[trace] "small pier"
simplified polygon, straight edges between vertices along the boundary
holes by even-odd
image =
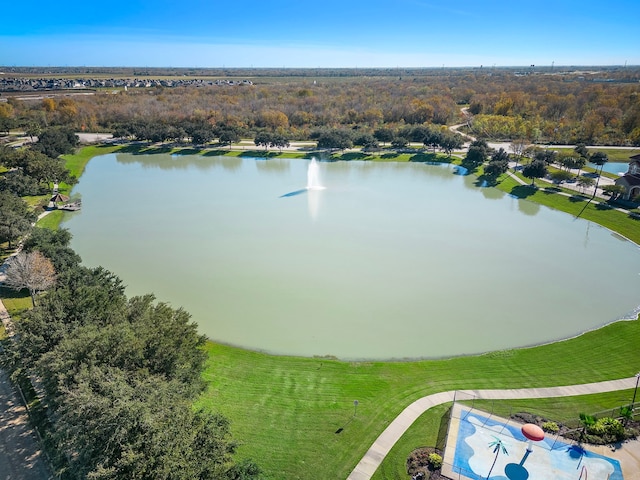
[[[56,209],[60,210],[69,211],[77,211],[81,209],[81,204],[80,200],[75,202],[69,203],[57,206],[56,205]]]

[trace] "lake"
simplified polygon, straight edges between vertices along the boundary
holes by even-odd
[[[153,292],[159,300],[189,311],[203,333],[217,341],[277,354],[365,359],[435,358],[538,344],[572,336],[631,314],[640,304],[640,248],[596,224],[504,194],[497,189],[476,187],[474,177],[456,175],[450,165],[350,161],[320,162],[317,166],[323,189],[305,190],[310,161],[210,156],[108,154],[91,160],[73,193],[82,197],[82,212],[69,216],[63,226],[73,232],[72,246],[89,266],[103,265],[122,278],[130,296]]]

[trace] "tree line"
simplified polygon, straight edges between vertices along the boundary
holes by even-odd
[[[51,127],[41,131],[37,142],[29,147],[15,149],[4,146],[0,147],[0,165],[5,171],[0,174],[0,243],[7,242],[10,249],[13,242],[27,233],[36,218],[34,211],[24,199],[28,197],[42,195],[52,192],[52,185],[64,182],[71,185],[76,181],[69,173],[64,161],[59,156],[66,153],[71,153],[78,144],[78,139],[73,130],[67,127]]]
[[[193,403],[206,386],[201,377],[207,357],[203,347],[206,341],[186,312],[155,301],[153,294],[128,299],[120,278],[102,268],[88,268],[81,265],[81,258],[68,246],[72,235],[64,229],[55,231],[32,227],[36,214],[25,198],[51,192],[51,183],[75,182],[59,156],[73,151],[79,140],[69,127],[50,127],[40,131],[36,144],[18,149],[0,147],[0,164],[4,170],[0,177],[0,241],[7,241],[9,249],[22,238],[23,250],[9,261],[4,288],[27,289],[32,296],[34,308],[14,319],[12,338],[4,342],[2,360],[15,379],[32,388],[39,401],[40,427],[57,477],[64,479],[207,479],[236,480],[261,478],[260,468],[253,462],[233,460],[237,445],[231,436],[229,421],[219,413],[193,409]]]
[[[640,145],[640,71],[630,68],[622,71],[566,72],[526,75],[513,70],[470,70],[431,72],[427,75],[395,76],[390,73],[369,76],[315,77],[311,74],[278,78],[256,77],[253,85],[166,88],[156,87],[133,91],[99,91],[92,95],[23,101],[12,98],[0,105],[0,132],[13,128],[36,129],[56,125],[70,126],[77,131],[117,131],[121,126],[144,119],[158,123],[193,122],[200,125],[208,124],[224,132],[232,131],[244,138],[254,138],[261,130],[277,131],[291,140],[308,140],[316,128],[342,128],[373,132],[377,128],[400,128],[407,125],[443,125],[466,120],[474,136],[496,140],[526,139],[530,142]],[[464,119],[459,112],[465,106],[470,116]]]
[[[16,378],[31,379],[39,394],[40,409],[44,414],[41,424],[56,474],[63,479],[199,479],[244,480],[261,478],[260,468],[251,461],[234,461],[237,445],[231,437],[229,421],[220,414],[193,408],[193,402],[205,387],[201,377],[207,357],[203,349],[206,339],[197,332],[197,326],[186,312],[155,301],[152,295],[127,298],[121,279],[103,268],[88,268],[81,265],[79,256],[69,247],[70,233],[65,230],[54,231],[36,228],[24,242],[24,255],[38,254],[48,259],[56,273],[55,286],[39,297],[35,307],[14,320],[14,334],[11,341],[5,341],[4,361]]]

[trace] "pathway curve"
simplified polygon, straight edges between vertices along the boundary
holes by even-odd
[[[413,423],[425,412],[435,406],[454,401],[455,396],[463,395],[468,398],[504,400],[536,398],[545,398],[594,394],[635,388],[636,382],[636,377],[595,383],[567,386],[539,388],[492,390],[466,390],[441,392],[423,397],[415,401],[403,410],[379,436],[350,474],[347,480],[366,480],[370,479],[391,449]]]

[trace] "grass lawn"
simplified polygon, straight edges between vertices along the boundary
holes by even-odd
[[[24,312],[32,308],[33,304],[30,295],[26,290],[18,291],[18,292],[4,287],[0,287],[0,298],[2,301],[10,316],[19,316]]]
[[[60,225],[65,216],[66,212],[61,210],[54,210],[42,218],[37,222],[37,226],[43,228],[48,228],[54,230],[56,230]]]
[[[565,191],[571,193],[573,197],[567,197],[542,188],[534,189],[527,185],[521,185],[511,177],[503,176],[499,180],[496,188],[521,198],[559,210],[584,219],[592,221],[621,234],[640,245],[640,220],[632,218],[627,214],[611,209],[608,205],[590,202],[588,197],[581,196],[577,192]],[[544,182],[536,181],[536,186],[552,186]]]
[[[65,167],[69,170],[71,175],[77,178],[80,178],[89,160],[94,157],[100,155],[111,153],[122,148],[120,145],[92,145],[81,148],[77,152],[76,154],[64,155],[62,157],[65,161]]]
[[[640,152],[640,146],[636,149],[628,149],[604,148],[600,149],[596,147],[588,148],[589,153],[592,154],[598,152],[602,152],[606,154],[608,158],[609,162],[614,162],[629,163],[629,158],[634,155]],[[573,148],[551,148],[551,149],[559,152],[565,154],[573,154],[575,153]]]
[[[234,436],[242,443],[238,453],[257,460],[273,479],[320,478],[345,478],[383,429],[411,402],[425,395],[445,390],[484,388],[517,388],[584,383],[633,376],[638,370],[637,342],[640,337],[640,320],[613,324],[570,340],[533,348],[510,350],[481,355],[440,360],[397,362],[343,362],[322,358],[299,358],[267,355],[212,343],[208,344],[209,361],[205,376],[209,386],[198,405],[220,411],[231,419]],[[420,435],[427,435],[418,445],[428,444],[435,432],[418,430],[407,432],[412,449]],[[359,402],[355,418],[353,402],[356,398]],[[426,424],[439,423],[427,415]],[[454,341],[436,338],[432,341]]]
[[[632,376],[639,370],[638,343],[640,339],[640,320],[616,323],[573,339],[539,347],[495,352],[483,355],[437,360],[398,362],[343,362],[327,358],[304,358],[267,355],[211,342],[207,344],[208,364],[204,374],[208,387],[197,405],[219,411],[231,419],[234,438],[240,442],[239,455],[256,460],[272,479],[345,478],[383,429],[411,402],[425,395],[454,389],[539,387],[592,382]],[[498,186],[501,190],[598,222],[640,243],[640,224],[619,212],[587,206],[584,199],[573,199],[523,186],[507,177]],[[435,444],[446,405],[424,414],[406,434],[376,475],[376,479],[401,478],[407,453],[417,446]],[[549,411],[549,417],[558,418],[553,412],[574,418],[580,412],[614,408],[625,393],[616,397],[582,398],[568,400],[564,406],[555,398],[551,404],[543,400],[527,401],[522,407],[530,411]],[[79,173],[91,156],[118,150],[134,153],[130,147],[88,147],[68,160]],[[431,161],[431,156],[383,154],[369,159],[381,161]],[[173,153],[197,153],[205,155],[256,155],[259,150],[217,150],[204,152],[181,149]],[[286,152],[282,157],[307,158],[312,154],[301,152]],[[455,341],[438,337],[436,330],[430,341]],[[354,399],[359,401],[355,416]]]

